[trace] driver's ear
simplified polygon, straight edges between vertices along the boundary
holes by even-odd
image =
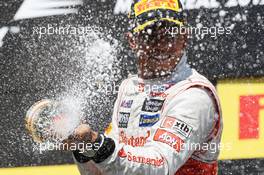
[[[134,37],[132,33],[131,32],[127,32],[125,35],[126,38],[128,42],[131,49],[134,50],[137,48],[137,45]]]

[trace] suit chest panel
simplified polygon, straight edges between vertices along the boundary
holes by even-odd
[[[150,130],[152,126],[154,126],[157,122],[161,120],[161,110],[165,102],[165,98],[161,97],[153,97],[148,94],[143,92],[132,95],[124,95],[120,102],[118,113],[118,118],[119,142],[127,145],[136,146],[144,146],[147,140],[150,136],[152,134]]]

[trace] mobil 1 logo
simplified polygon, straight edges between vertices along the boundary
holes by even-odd
[[[129,119],[130,113],[120,112],[119,115],[118,127],[121,128],[127,128]]]
[[[160,111],[162,107],[165,100],[153,99],[147,99],[147,97],[144,101],[142,108],[142,111],[151,112],[156,112]]]

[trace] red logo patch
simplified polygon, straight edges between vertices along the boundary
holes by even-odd
[[[154,136],[154,140],[160,142],[164,143],[170,146],[176,150],[178,152],[180,152],[182,144],[185,142],[180,138],[174,134],[165,130],[161,129],[157,129],[157,130]]]
[[[166,117],[164,121],[161,126],[161,127],[168,128],[172,128],[176,119],[171,117]]]
[[[125,145],[129,145],[135,147],[141,147],[145,145],[147,140],[150,136],[150,131],[147,131],[147,132],[146,136],[140,136],[136,137],[132,136],[127,136],[125,132],[123,131],[121,131],[119,135],[119,143],[124,143]]]
[[[119,150],[118,155],[119,157],[123,158],[127,157],[127,155],[123,148]]]
[[[144,92],[145,85],[143,84],[145,83],[139,83],[138,86],[138,92]]]
[[[154,166],[158,167],[159,166],[163,166],[164,164],[164,158],[162,157],[146,157],[143,155],[134,155],[133,153],[129,152],[125,153],[124,149],[123,148],[118,152],[118,156],[122,158],[127,158],[128,161],[132,162],[145,164]]]

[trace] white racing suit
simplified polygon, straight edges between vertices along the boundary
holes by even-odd
[[[91,161],[83,164],[76,162],[82,175],[89,174],[88,172],[94,172],[92,174],[131,175],[216,175],[218,169],[217,160],[219,153],[219,147],[222,131],[222,124],[220,104],[214,86],[204,77],[199,74],[193,69],[189,68],[186,62],[185,55],[171,76],[162,79],[142,80],[135,75],[123,81],[119,89],[118,97],[115,103],[110,131],[106,135],[115,141],[115,149],[114,153],[101,163],[96,164]]]

